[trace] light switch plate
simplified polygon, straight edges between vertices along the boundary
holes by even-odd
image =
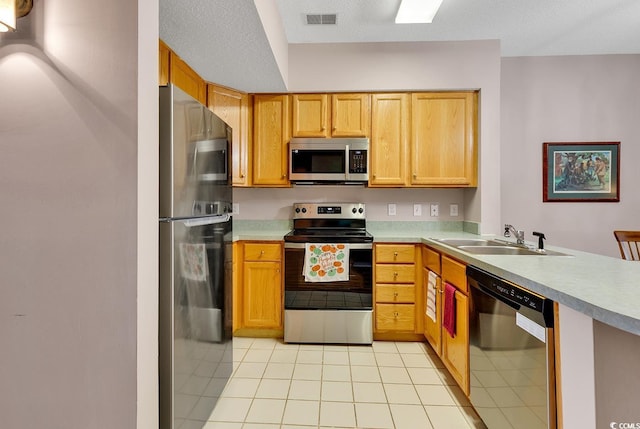
[[[389,204],[388,205],[388,216],[395,216],[396,214],[396,204],[391,203]]]
[[[439,215],[439,205],[436,203],[430,205],[430,216],[434,217],[438,217]]]
[[[413,215],[416,216],[421,216],[422,214],[422,205],[420,204],[414,204],[413,209]]]
[[[450,204],[450,216],[454,217],[458,216],[458,204]]]
[[[232,206],[232,214],[236,215],[239,214],[239,203],[233,203]]]

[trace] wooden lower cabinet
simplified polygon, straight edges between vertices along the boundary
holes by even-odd
[[[241,258],[240,265],[235,267],[239,272],[234,274],[234,280],[239,283],[239,287],[234,288],[238,296],[234,297],[235,301],[242,304],[237,307],[238,317],[234,319],[238,325],[234,327],[234,334],[239,335],[272,336],[281,336],[283,327],[283,282],[282,257],[283,247],[281,242],[242,242],[236,244],[240,248],[235,254]]]
[[[455,337],[451,337],[447,331],[443,330],[442,335],[442,349],[441,360],[452,376],[466,395],[470,394],[469,373],[469,312],[468,297],[459,291],[455,291],[456,313],[456,333]]]
[[[375,253],[374,317],[374,338],[386,340],[414,340],[420,338],[416,334],[422,334],[422,319],[418,318],[420,297],[419,288],[421,281],[417,273],[419,251],[415,244],[393,244],[375,244]]]
[[[425,304],[428,295],[427,286],[429,271],[436,273],[436,322],[424,314],[424,337],[438,355],[451,375],[466,395],[470,394],[469,353],[469,308],[468,287],[466,279],[466,265],[446,255],[442,255],[427,246],[422,246],[423,277]],[[456,287],[455,295],[456,319],[456,333],[453,338],[443,327],[445,288],[446,282]],[[426,307],[422,310],[426,313]]]

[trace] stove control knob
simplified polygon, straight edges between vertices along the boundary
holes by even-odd
[[[364,210],[361,206],[358,210],[358,211],[361,215],[364,211]]]
[[[306,213],[307,211],[307,209],[306,208],[302,208],[302,213]]]
[[[355,213],[353,214],[357,213],[357,209],[355,207],[353,208],[352,209],[352,213]]]
[[[300,208],[296,207],[298,208],[295,208],[295,212],[298,213],[300,213]]]

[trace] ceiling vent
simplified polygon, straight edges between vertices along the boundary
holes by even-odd
[[[337,20],[337,14],[306,14],[306,23],[309,25],[335,25]]]

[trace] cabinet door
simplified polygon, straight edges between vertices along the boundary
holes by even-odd
[[[284,187],[289,186],[288,177],[288,160],[287,145],[289,141],[289,95],[254,95],[254,129],[253,184],[260,186]]]
[[[282,307],[281,266],[280,262],[269,261],[263,262],[245,261],[243,269],[243,280],[244,284],[243,297],[243,327],[248,328],[282,328]]]
[[[371,111],[369,94],[332,94],[331,119],[331,135],[334,137],[370,137],[370,121]]]
[[[455,291],[456,311],[456,335],[452,338],[446,330],[442,330],[442,362],[456,381],[466,395],[469,395],[469,314],[468,297],[459,291]]]
[[[477,151],[476,147],[477,131],[477,98],[475,93],[471,92],[448,93],[412,93],[411,181],[411,185],[430,186],[471,187],[477,186]]]
[[[408,185],[407,174],[408,154],[410,98],[409,94],[372,94],[372,115],[370,153],[370,186],[403,186]]]
[[[329,107],[327,94],[294,94],[292,97],[292,137],[329,137],[330,133],[328,122],[328,111]]]
[[[171,51],[170,60],[170,78],[171,82],[196,99],[202,104],[206,106],[206,83],[192,68],[177,55]]]
[[[213,84],[208,84],[208,98],[209,108],[229,125],[232,127],[231,160],[232,186],[250,186],[251,183],[249,171],[250,160],[249,141],[249,95]]]

